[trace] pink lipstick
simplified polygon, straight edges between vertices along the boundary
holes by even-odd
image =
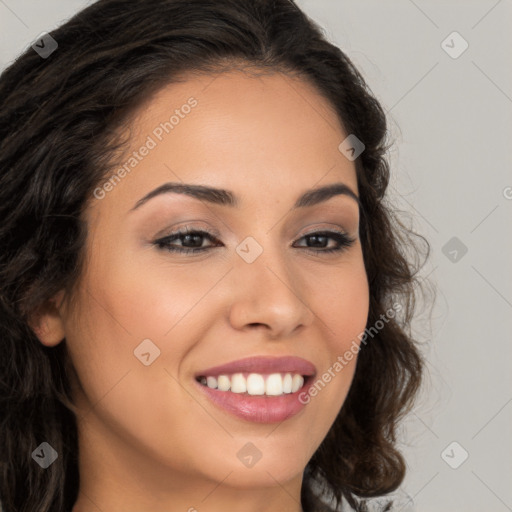
[[[232,414],[247,421],[262,423],[271,423],[284,421],[300,412],[308,402],[304,399],[316,373],[316,368],[311,362],[295,356],[277,357],[258,356],[246,358],[196,372],[195,377],[196,384],[199,388],[215,405]]]

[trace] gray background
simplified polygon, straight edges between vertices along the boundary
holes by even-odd
[[[399,511],[512,511],[512,440],[512,378],[510,369],[512,314],[512,281],[511,277],[512,245],[510,222],[512,211],[511,137],[512,117],[512,68],[510,64],[512,1],[494,0],[440,2],[421,0],[299,0],[298,4],[323,27],[329,39],[343,49],[356,64],[387,111],[393,145],[390,153],[393,175],[391,187],[393,202],[412,217],[413,227],[429,239],[433,254],[421,274],[437,287],[437,297],[432,312],[429,300],[415,323],[415,333],[428,360],[429,376],[417,405],[404,424],[400,440],[410,469],[398,494],[400,501]],[[2,70],[41,33],[50,31],[90,2],[75,0],[0,0],[0,66]],[[459,56],[466,40],[469,46]],[[462,38],[449,35],[456,30]]]

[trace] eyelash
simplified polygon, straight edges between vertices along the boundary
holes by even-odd
[[[198,235],[212,242],[218,241],[214,234],[207,230],[196,230],[185,228],[169,235],[154,242],[160,249],[175,253],[189,254],[192,253],[197,254],[213,248],[214,247],[191,248],[187,248],[171,246],[169,243],[186,235]],[[329,249],[323,249],[305,248],[306,252],[315,253],[314,255],[341,252],[354,244],[355,239],[348,237],[344,232],[330,231],[316,231],[302,236],[299,240],[314,236],[321,236],[333,239],[338,243],[338,247]]]

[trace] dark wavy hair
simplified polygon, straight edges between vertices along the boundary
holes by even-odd
[[[366,146],[355,162],[361,201],[360,233],[370,293],[369,326],[374,325],[396,300],[403,305],[402,315],[388,321],[360,352],[350,391],[330,431],[306,466],[301,494],[303,511],[339,510],[345,500],[355,510],[366,511],[365,498],[387,495],[398,488],[405,476],[405,462],[396,445],[398,421],[410,410],[421,384],[425,361],[409,329],[415,308],[420,250],[412,243],[417,235],[403,224],[387,201],[389,174],[386,115],[348,56],[327,41],[321,29],[290,0],[98,0],[51,33],[59,48],[45,59],[30,47],[0,74],[0,396],[0,497],[4,512],[69,512],[77,498],[79,481],[76,412],[70,392],[70,374],[74,371],[64,342],[50,348],[39,342],[29,320],[62,288],[72,296],[82,274],[87,227],[83,216],[94,189],[110,174],[114,158],[127,143],[117,136],[136,110],[162,87],[177,81],[188,72],[212,74],[235,69],[254,69],[270,73],[279,72],[308,81],[331,103],[347,134],[355,134]],[[31,458],[32,451],[44,440],[60,454],[57,460],[44,471]]]

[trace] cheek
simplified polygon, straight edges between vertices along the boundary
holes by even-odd
[[[121,251],[107,251],[99,249],[94,255],[83,281],[82,292],[73,321],[67,326],[69,351],[87,396],[87,400],[93,404],[102,399],[102,404],[108,403],[108,414],[127,416],[134,414],[134,422],[144,416],[129,409],[148,403],[148,397],[158,398],[164,389],[180,395],[179,384],[171,377],[179,374],[180,365],[205,328],[196,315],[210,304],[205,296],[218,280],[218,273],[182,271],[177,267],[163,269],[162,261],[155,261],[151,258],[124,258]]]
[[[303,399],[307,401],[311,409],[315,409],[314,416],[324,419],[311,427],[321,439],[327,432],[343,404],[348,393],[355,372],[358,354],[361,347],[360,339],[366,327],[369,307],[369,292],[366,274],[361,258],[349,262],[335,271],[331,270],[328,276],[319,276],[311,306],[319,318],[323,329],[325,343],[322,351],[324,355],[322,367],[318,369],[313,385]]]
[[[130,338],[132,345],[147,338],[152,339],[156,343],[167,343],[172,337],[175,344],[184,337],[176,335],[188,320],[188,316],[193,316],[196,308],[218,279],[218,272],[202,273],[176,265],[166,265],[162,256],[152,252],[153,248],[146,248],[150,255],[140,250],[126,259],[124,251],[116,251],[102,254],[95,266],[90,269],[88,276],[88,289],[95,300],[89,317],[94,319],[95,330],[105,327],[120,335],[119,340]],[[113,339],[109,336],[103,339]]]
[[[106,273],[88,274],[86,289],[80,302],[80,317],[73,325],[69,325],[69,351],[83,390],[76,393],[77,404],[85,414],[84,426],[93,425],[91,432],[97,431],[99,422],[110,432],[157,458],[172,452],[174,463],[185,470],[191,463],[176,447],[183,446],[199,434],[192,428],[184,429],[184,420],[198,409],[198,404],[183,389],[176,379],[180,363],[189,349],[186,332],[179,321],[185,314],[187,309],[165,282],[152,286],[146,282],[146,274],[129,272],[119,264]],[[94,438],[94,443],[101,447],[102,442],[109,443],[107,435],[105,440]],[[151,363],[145,366],[143,353],[149,353]],[[144,340],[152,341],[144,346],[144,351],[138,350]],[[177,323],[176,327],[165,337],[165,333]]]
[[[354,340],[359,344],[358,336],[365,330],[369,309],[369,288],[361,252],[355,252],[345,263],[335,270],[327,270],[319,277],[314,296],[314,307],[318,309],[318,316],[323,320],[329,351],[332,354],[340,355],[351,346]]]

